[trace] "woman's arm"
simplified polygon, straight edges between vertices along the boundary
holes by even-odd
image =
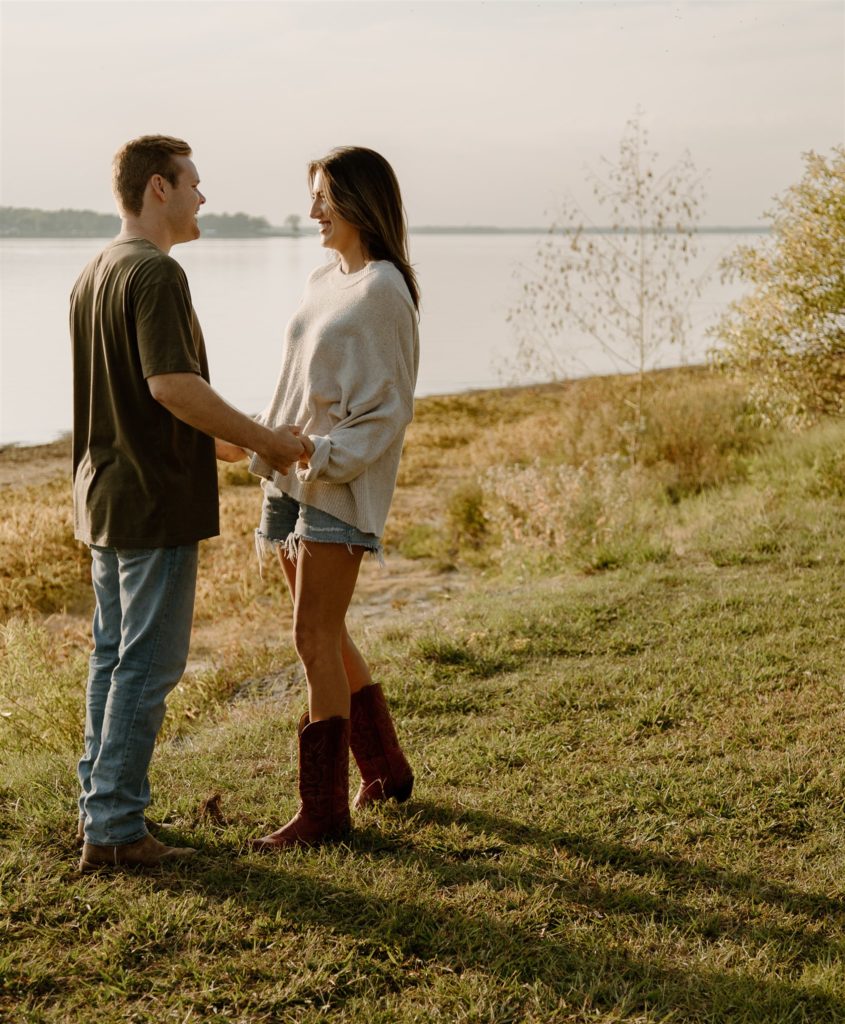
[[[232,444],[219,438],[215,438],[215,452],[217,460],[233,463],[241,460],[247,457],[247,451],[243,448],[237,445]]]
[[[335,426],[327,436],[307,435],[315,447],[306,467],[299,465],[296,470],[298,479],[303,482],[318,480],[335,483],[347,483],[359,476],[371,464],[380,458],[406,427],[413,417],[413,393],[390,385],[384,392],[365,405],[352,409],[348,417]]]

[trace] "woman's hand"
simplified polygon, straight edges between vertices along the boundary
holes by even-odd
[[[299,458],[298,463],[300,467],[305,468],[308,466],[310,458],[315,450],[315,445],[306,434],[300,434],[299,439],[305,450],[305,454]]]
[[[247,457],[248,453],[240,446],[215,438],[215,453],[218,460],[232,463],[237,462]]]

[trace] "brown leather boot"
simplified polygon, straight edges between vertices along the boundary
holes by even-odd
[[[148,834],[140,840],[131,844],[116,846],[101,846],[84,843],[79,866],[81,874],[111,868],[154,868],[165,864],[169,865],[194,856],[197,851],[193,848],[168,847]]]
[[[350,831],[348,780],[350,721],[337,716],[324,721],[310,722],[306,712],[301,718],[298,726],[300,807],[294,817],[280,829],[251,843],[252,849],[267,852],[298,846],[310,847],[345,836]]]
[[[391,716],[380,684],[372,684],[351,695],[351,749],[363,779],[352,806],[358,809],[376,802],[393,798],[401,804],[411,796],[414,779],[413,772],[400,747]]]

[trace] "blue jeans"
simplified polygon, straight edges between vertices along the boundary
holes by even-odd
[[[93,628],[94,649],[90,658],[86,700],[85,749],[77,769],[81,788],[79,807],[87,843],[98,845],[126,845],[145,837],[144,812],[151,796],[147,773],[157,736],[164,717],[166,698],[183,674],[188,654],[196,584],[198,544],[183,546],[147,549],[120,549],[92,547],[92,578],[96,601]]]

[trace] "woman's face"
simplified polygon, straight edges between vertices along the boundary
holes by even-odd
[[[347,253],[360,246],[360,231],[329,208],[323,193],[323,179],[322,172],[317,170],[312,185],[312,204],[309,216],[318,222],[321,244],[342,254]]]

